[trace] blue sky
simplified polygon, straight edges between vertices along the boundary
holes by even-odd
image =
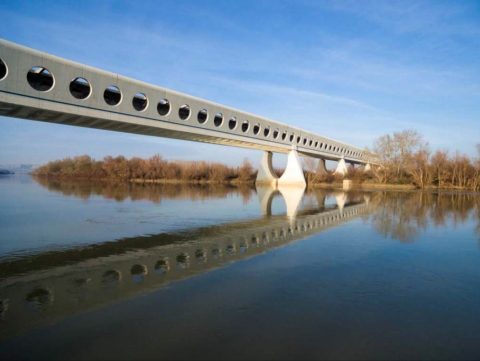
[[[480,143],[480,1],[472,1],[258,1],[70,1],[0,1],[0,37],[63,57],[255,113],[360,146],[371,146],[375,138],[386,133],[413,128],[422,133],[434,149],[440,148],[475,155],[475,144]],[[0,164],[39,163],[67,156],[86,154],[99,158],[106,155],[149,156],[158,153],[169,159],[201,159],[237,164],[246,156],[255,162],[261,157],[258,151],[58,125],[0,117]]]

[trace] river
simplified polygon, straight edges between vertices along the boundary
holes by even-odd
[[[24,174],[0,177],[0,359],[420,359],[480,359],[480,196],[472,193],[442,192],[349,192],[320,190],[304,192],[291,188],[276,191],[266,188],[235,187],[218,185],[152,185],[38,180]]]

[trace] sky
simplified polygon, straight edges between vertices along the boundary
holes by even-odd
[[[36,49],[79,62],[244,110],[361,147],[371,147],[375,139],[384,134],[413,128],[423,135],[433,150],[442,149],[476,155],[476,144],[480,142],[480,1],[301,1],[268,0],[216,1],[197,0],[191,1],[0,1],[0,37]],[[249,157],[255,164],[261,157],[260,151],[45,123],[0,116],[0,164],[43,163],[50,160],[85,154],[98,158],[108,155],[118,155],[148,157],[158,153],[167,159],[219,161],[234,165]]]

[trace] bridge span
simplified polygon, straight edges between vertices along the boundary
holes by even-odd
[[[338,161],[337,173],[346,174],[346,163],[370,165],[376,163],[375,155],[357,147],[272,120],[219,104],[71,61],[0,39],[0,115],[63,124],[124,132],[257,149],[265,151],[258,178],[258,182],[299,183],[304,185],[305,181],[297,153],[320,159],[323,166],[326,160]],[[271,170],[271,155],[275,153],[289,153],[287,168],[284,175],[278,180]]]

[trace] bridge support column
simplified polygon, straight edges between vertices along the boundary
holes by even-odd
[[[292,149],[288,155],[287,165],[285,170],[281,177],[278,180],[278,185],[287,186],[294,186],[306,188],[306,182],[303,171],[301,163],[297,153],[296,149]]]
[[[263,154],[258,171],[256,180],[256,184],[264,185],[268,185],[276,187],[278,178],[275,174],[273,170],[272,161],[272,152],[264,151]]]
[[[371,165],[370,163],[367,163],[364,168],[364,171],[367,172],[372,170]]]
[[[317,174],[320,175],[327,175],[328,173],[327,169],[326,168],[326,163],[325,159],[320,158],[319,161],[317,170]]]
[[[348,169],[346,165],[346,163],[343,157],[339,160],[339,161],[336,169],[334,173],[334,174],[344,176],[348,173]]]

